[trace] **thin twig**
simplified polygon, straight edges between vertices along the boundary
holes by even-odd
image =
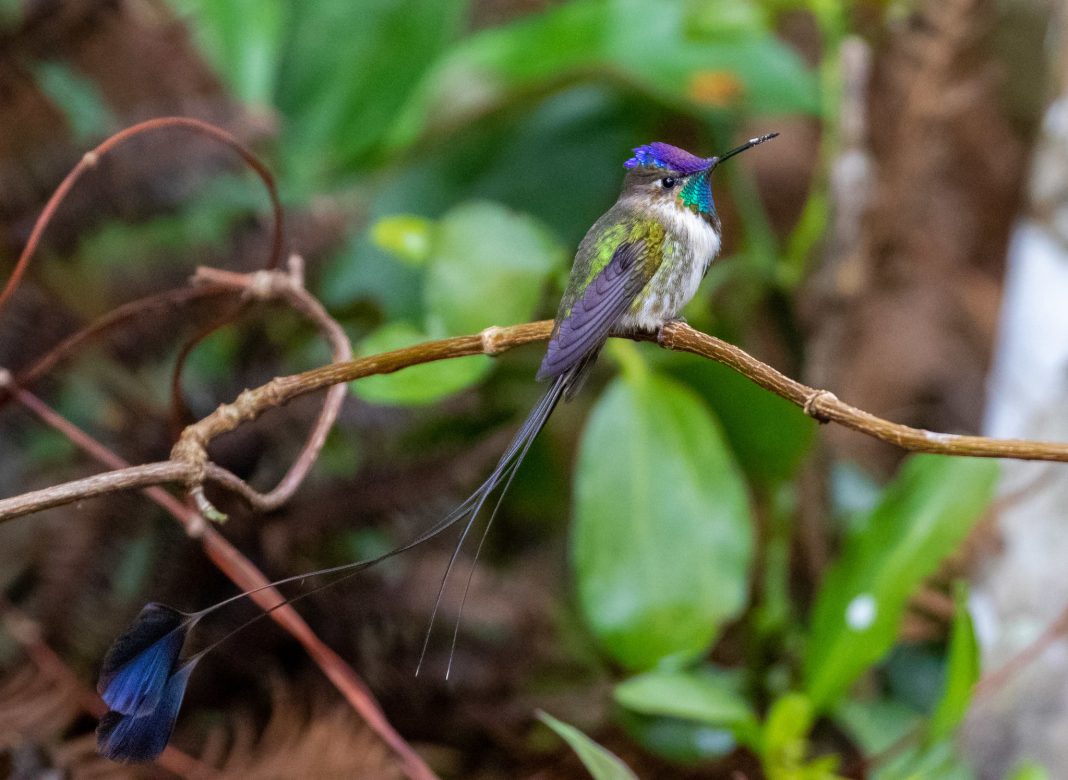
[[[290,255],[288,272],[262,271],[251,274],[242,274],[210,268],[198,268],[193,282],[241,290],[260,300],[282,299],[316,326],[330,345],[334,362],[345,362],[352,358],[352,347],[347,334],[337,321],[333,319],[319,301],[306,290],[303,283],[303,262],[299,255]],[[341,409],[346,393],[345,384],[336,384],[329,389],[317,419],[300,453],[276,487],[266,493],[260,493],[235,476],[218,467],[213,468],[213,478],[230,486],[240,482],[237,491],[258,511],[269,511],[284,505],[297,490],[314,464]]]
[[[997,669],[981,677],[973,689],[973,699],[978,700],[991,694],[1002,687],[1043,654],[1050,647],[1068,633],[1068,608],[1067,606],[1049,626],[1038,636]]]
[[[129,321],[163,309],[171,309],[199,300],[231,293],[231,288],[205,284],[197,287],[182,287],[126,303],[121,305],[68,336],[26,368],[15,375],[14,383],[22,387],[29,387],[53,369],[61,361],[71,355],[76,348],[111,329]],[[8,399],[0,394],[0,403]]]
[[[274,219],[271,253],[267,268],[277,268],[282,260],[284,227],[283,211],[271,171],[258,158],[233,135],[218,127],[196,119],[185,117],[164,117],[149,120],[127,128],[113,135],[84,155],[53,192],[35,223],[29,238],[11,275],[0,294],[0,312],[2,310],[18,286],[39,244],[45,229],[51,221],[60,205],[83,174],[97,165],[103,156],[132,138],[145,133],[172,128],[184,129],[207,136],[230,147],[251,167],[263,182],[270,198]]]

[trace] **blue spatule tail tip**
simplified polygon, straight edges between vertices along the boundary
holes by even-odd
[[[196,662],[192,661],[177,669],[166,680],[154,709],[131,714],[126,714],[112,710],[103,717],[97,727],[97,745],[99,753],[110,760],[125,763],[136,763],[152,761],[164,751],[173,731],[189,679]]]

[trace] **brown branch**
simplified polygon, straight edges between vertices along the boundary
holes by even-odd
[[[172,451],[169,471],[161,464],[149,464],[161,470],[159,482],[185,482],[189,488],[198,488],[208,479],[234,489],[237,478],[209,463],[205,446],[213,439],[259,417],[263,413],[303,395],[372,375],[391,373],[413,365],[479,354],[493,355],[549,338],[553,322],[542,321],[507,327],[491,327],[477,334],[426,342],[395,351],[321,367],[295,375],[279,377],[257,388],[244,391],[233,401],[185,429]],[[695,354],[725,364],[762,387],[790,401],[821,422],[832,421],[907,450],[939,454],[1068,462],[1068,444],[938,433],[890,422],[840,401],[829,391],[811,388],[788,377],[735,346],[695,330],[680,321],[666,324],[659,336],[643,335],[635,337],[641,340],[656,340],[667,349]],[[112,490],[129,489],[133,477],[142,485],[140,473],[122,470],[0,501],[0,522],[41,509],[109,492],[109,481],[113,481]],[[48,499],[48,491],[62,491],[62,499]],[[251,500],[252,490],[239,491]]]
[[[303,283],[303,262],[299,255],[291,255],[288,273],[265,271],[248,274],[242,274],[210,268],[199,268],[193,282],[241,290],[251,297],[262,300],[281,299],[302,314],[318,328],[331,347],[333,362],[349,361],[352,356],[352,348],[347,334],[337,321],[332,318],[319,301],[306,290]],[[283,505],[292,497],[314,464],[340,412],[346,393],[345,384],[336,384],[329,389],[315,424],[297,458],[275,488],[266,493],[260,493],[232,474],[216,466],[212,470],[212,478],[234,488],[258,511],[270,511]]]
[[[135,319],[157,311],[174,308],[194,301],[231,293],[229,288],[205,284],[197,287],[182,287],[129,302],[121,305],[68,336],[26,368],[15,375],[14,382],[21,387],[29,387],[53,369],[59,363],[72,354],[76,348],[113,328]],[[7,398],[0,395],[0,403]]]
[[[180,482],[188,479],[193,470],[190,465],[172,461],[164,461],[155,463],[126,467],[30,492],[0,501],[0,513],[9,512],[12,518],[70,504],[92,497],[164,484]]]
[[[810,416],[822,422],[834,422],[909,451],[950,455],[1062,462],[1068,462],[1068,443],[1053,443],[1015,439],[998,439],[976,436],[939,433],[890,422],[841,401],[832,392],[809,387],[784,375],[738,348],[712,336],[699,332],[680,322],[674,322],[664,326],[658,341],[668,349],[699,355],[725,364],[760,386],[796,404]]]

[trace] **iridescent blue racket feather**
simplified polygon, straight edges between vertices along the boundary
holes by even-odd
[[[100,754],[111,760],[124,763],[152,761],[162,753],[171,737],[186,689],[189,678],[195,666],[193,661],[180,668],[168,677],[154,709],[136,714],[124,714],[113,710],[108,712],[100,721],[97,728],[97,747]]]
[[[150,712],[156,708],[169,678],[176,666],[188,629],[188,622],[185,615],[162,604],[150,603],[143,608],[133,623],[113,644],[103,662],[96,689],[110,709],[123,714],[134,715]]]

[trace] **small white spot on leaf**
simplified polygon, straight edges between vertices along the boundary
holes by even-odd
[[[868,593],[864,593],[855,597],[848,605],[845,612],[846,624],[855,631],[863,631],[867,629],[874,623],[877,613],[877,603],[874,597]]]

